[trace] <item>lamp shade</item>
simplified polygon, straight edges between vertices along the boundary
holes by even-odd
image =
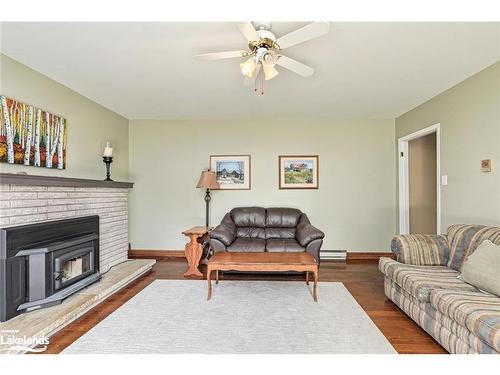
[[[198,182],[196,186],[198,188],[215,189],[219,189],[219,185],[217,181],[215,172],[211,171],[202,171]]]

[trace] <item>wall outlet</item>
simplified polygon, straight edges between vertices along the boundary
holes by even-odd
[[[441,185],[443,186],[447,186],[448,184],[448,176],[446,175],[442,175],[441,178]]]

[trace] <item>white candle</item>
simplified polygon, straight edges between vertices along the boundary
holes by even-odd
[[[113,151],[113,149],[109,141],[105,143],[107,144],[106,145],[104,149],[103,156],[106,157],[112,157]]]

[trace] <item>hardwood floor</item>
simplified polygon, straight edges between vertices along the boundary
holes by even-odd
[[[351,262],[347,263],[327,262],[322,262],[319,272],[319,278],[320,282],[330,281],[343,282],[348,290],[399,353],[430,354],[447,353],[442,347],[395,305],[385,297],[383,289],[383,275],[378,271],[376,262]],[[181,258],[160,259],[150,272],[118,292],[74,322],[69,325],[51,337],[48,349],[45,353],[58,353],[68,346],[156,279],[183,279],[183,275],[187,268],[187,262]],[[224,274],[220,279],[273,280],[302,280],[302,276],[288,275],[232,275]]]

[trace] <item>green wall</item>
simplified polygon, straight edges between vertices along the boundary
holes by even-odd
[[[448,186],[441,186],[441,206],[442,214],[441,231],[444,232],[449,225],[457,223],[474,223],[500,226],[500,61],[493,65],[401,116],[396,119],[396,139],[412,133],[418,130],[437,123],[441,123],[441,175],[448,175]],[[480,163],[482,159],[492,159],[493,171],[489,173],[481,173]]]
[[[135,185],[130,197],[130,230],[132,249],[184,249],[185,239],[180,232],[194,225],[203,225],[205,220],[204,191],[195,187],[201,171],[208,168],[210,154],[251,154],[251,191],[213,191],[211,223],[218,224],[225,213],[236,206],[281,206],[296,207],[307,213],[314,224],[326,233],[324,248],[358,251],[388,251],[395,229],[394,120],[274,120],[262,121],[247,119],[243,120],[138,120],[130,122],[130,177]],[[316,190],[278,190],[278,158],[280,154],[318,154],[320,158],[320,188]]]
[[[49,78],[0,53],[0,94],[65,117],[67,121],[67,149],[66,170],[61,170],[38,167],[0,163],[0,171],[6,173],[24,172],[35,175],[50,175],[66,177],[103,179],[105,175],[104,164],[102,160],[102,154],[103,146],[106,140],[111,140],[115,147],[114,160],[112,166],[112,178],[116,180],[128,180],[128,120]]]

